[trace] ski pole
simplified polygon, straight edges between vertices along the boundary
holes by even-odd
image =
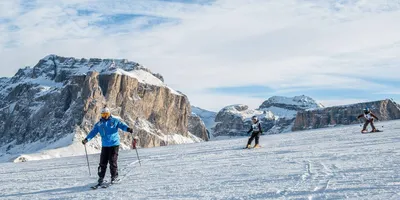
[[[85,146],[84,144],[85,150],[87,162],[89,173],[90,177],[91,175],[89,163],[87,151],[86,147],[86,143]]]
[[[138,152],[136,145],[137,144],[137,140],[138,139],[134,138],[132,144],[133,147],[136,151],[137,157],[140,165],[141,167],[141,163]]]

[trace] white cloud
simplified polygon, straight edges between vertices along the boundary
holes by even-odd
[[[0,23],[0,42],[1,76],[11,76],[21,67],[34,64],[41,58],[48,54],[58,54],[64,56],[89,57],[125,58],[141,63],[156,72],[163,74],[167,84],[187,94],[192,102],[206,108],[214,108],[233,103],[239,99],[248,100],[250,105],[263,102],[259,99],[198,92],[208,88],[249,85],[262,85],[281,91],[295,91],[296,87],[342,89],[367,88],[377,91],[385,90],[392,91],[392,87],[368,81],[367,76],[392,80],[398,79],[400,59],[400,4],[397,0],[373,1],[295,0],[268,1],[262,0],[219,0],[210,4],[190,4],[173,2],[141,0],[96,1],[61,0],[63,1],[38,1],[29,7],[16,1],[0,2],[0,18],[8,19]],[[110,16],[119,14],[134,14],[143,16],[125,21],[120,24],[103,25],[98,23]],[[152,24],[147,15],[171,20],[161,24]],[[89,15],[80,15],[78,11],[90,11]],[[148,24],[151,28],[141,29]],[[11,25],[19,28],[10,30]]]
[[[16,0],[12,1],[1,1],[0,4],[0,18],[9,18],[14,17],[18,14],[20,6],[20,2],[19,0]]]

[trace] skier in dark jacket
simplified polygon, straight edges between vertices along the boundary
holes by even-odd
[[[250,129],[247,133],[250,134],[248,133],[252,132],[251,136],[248,141],[246,148],[251,148],[251,144],[254,138],[255,140],[255,144],[254,148],[259,148],[259,140],[261,133],[262,135],[262,130],[261,125],[257,117],[258,116],[253,116],[252,119],[252,125]]]
[[[366,129],[369,124],[371,124],[372,130],[371,132],[376,132],[377,130],[374,125],[374,117],[377,120],[379,120],[378,117],[377,117],[371,112],[369,108],[366,108],[362,111],[364,111],[364,113],[358,116],[357,119],[361,118],[362,116],[366,120],[364,124],[363,128],[361,132],[364,133],[368,132],[367,131]]]
[[[101,184],[103,183],[108,163],[110,164],[111,182],[112,183],[118,182],[118,166],[117,164],[119,147],[120,143],[120,137],[118,131],[118,129],[132,133],[133,131],[131,127],[130,129],[127,125],[116,118],[112,117],[109,108],[104,107],[101,112],[101,117],[100,121],[95,124],[93,128],[87,136],[82,142],[84,145],[93,138],[94,138],[99,132],[102,140],[102,146],[99,165],[98,170],[98,177],[99,175],[98,183]]]

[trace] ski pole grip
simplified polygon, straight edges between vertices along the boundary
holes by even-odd
[[[132,148],[134,149],[138,148],[136,147],[137,143],[137,139],[135,138],[133,138],[132,143]]]

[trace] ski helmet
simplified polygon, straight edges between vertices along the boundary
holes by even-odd
[[[364,110],[365,115],[366,114],[370,113],[370,110],[367,106]]]
[[[110,114],[110,109],[106,107],[104,107],[103,109],[102,107],[101,114],[102,118],[107,119],[110,117],[111,113]]]
[[[257,116],[253,116],[251,119],[255,121],[259,120],[258,119]]]

